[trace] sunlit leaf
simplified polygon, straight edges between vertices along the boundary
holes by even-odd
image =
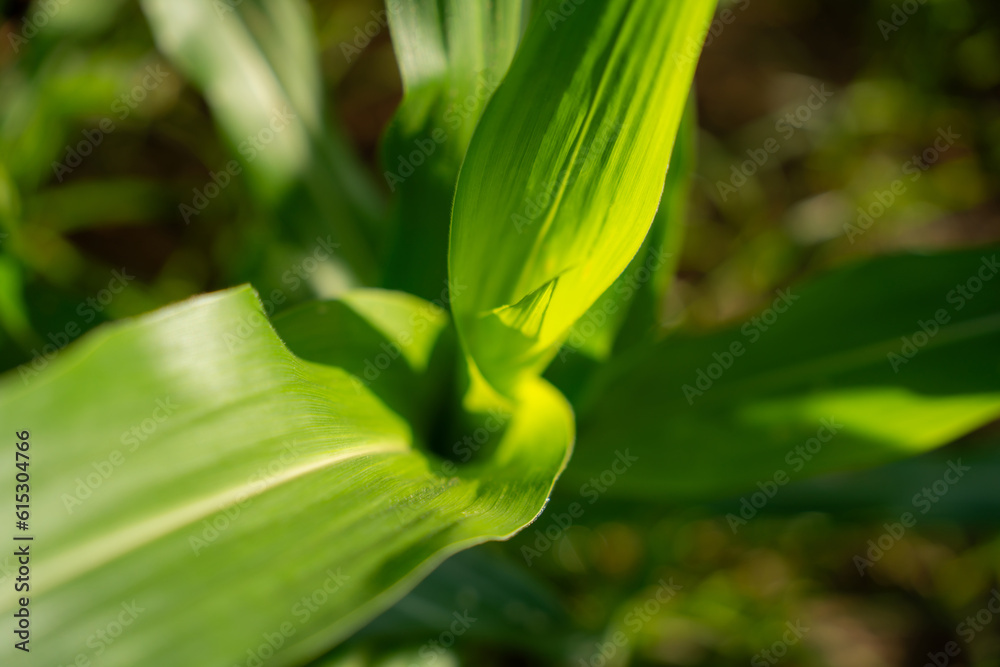
[[[573,432],[572,416],[563,398],[543,381],[521,384],[510,413],[489,415],[473,435],[485,454],[464,466],[428,454],[419,433],[347,371],[302,360],[290,353],[271,327],[253,290],[241,288],[197,298],[132,321],[106,326],[67,349],[37,374],[10,372],[0,384],[0,423],[8,436],[29,430],[31,513],[27,534],[33,537],[31,612],[35,621],[31,647],[32,664],[74,664],[79,655],[109,667],[245,664],[250,657],[275,651],[267,664],[292,665],[323,653],[352,630],[393,603],[443,559],[466,546],[511,535],[538,515],[568,454]],[[406,301],[378,310],[379,298],[358,298],[354,307],[372,323],[372,331],[329,331],[329,345],[352,335],[371,335],[373,348],[402,334],[391,314],[407,307]],[[420,335],[395,362],[419,369],[437,335]],[[15,664],[13,641],[0,648],[0,663]],[[125,623],[109,642],[94,634]],[[1,490],[13,498],[14,475],[6,475]],[[15,599],[5,594],[3,612],[10,617]]]
[[[505,80],[493,96],[476,129],[458,181],[453,213],[449,260],[451,281],[469,288],[453,298],[456,323],[465,348],[486,379],[505,392],[521,373],[539,371],[551,358],[571,326],[614,281],[637,252],[653,220],[705,27],[715,5],[714,1],[612,0],[603,3],[545,3],[530,25]]]
[[[625,343],[635,343],[656,334],[665,299],[681,250],[688,205],[690,181],[695,164],[695,137],[697,130],[696,106],[691,101],[687,106],[678,132],[657,213],[643,246],[623,272],[571,328],[560,357],[579,352],[599,361],[606,360],[622,333]]]

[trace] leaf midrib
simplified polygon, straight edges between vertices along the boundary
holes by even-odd
[[[370,443],[360,447],[353,447],[333,453],[320,459],[289,468],[270,478],[269,483],[262,488],[249,480],[181,506],[132,523],[63,552],[55,558],[47,562],[43,560],[41,564],[46,570],[46,575],[36,589],[37,593],[43,593],[87,572],[97,569],[121,556],[218,512],[223,508],[260,496],[287,483],[316,471],[353,459],[379,455],[398,455],[414,451],[403,440],[379,443]]]

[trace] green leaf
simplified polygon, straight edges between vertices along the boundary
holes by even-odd
[[[383,283],[392,288],[405,289],[430,300],[441,296],[446,285],[448,234],[452,204],[458,172],[483,108],[507,71],[527,19],[523,0],[500,0],[492,3],[451,0],[444,2],[388,2],[387,7],[394,46],[403,81],[405,95],[387,131],[382,148],[383,175],[394,196],[394,234]]]
[[[455,620],[453,614],[467,613],[476,620],[461,636],[462,645],[489,642],[529,647],[557,660],[566,639],[575,633],[566,610],[544,581],[484,546],[468,550],[451,557],[395,605],[358,632],[336,652],[346,652],[352,646],[376,645],[399,647],[405,644],[418,646],[427,639],[436,638]]]
[[[946,494],[933,496],[938,500],[932,504],[927,498],[918,500],[917,510],[930,513],[934,521],[954,521],[966,524],[993,526],[1000,511],[1000,497],[995,493],[996,481],[1000,476],[1000,442],[995,435],[990,437],[969,438],[980,442],[970,443],[963,440],[960,446],[950,446],[869,470],[821,477],[790,485],[768,503],[764,509],[767,513],[788,514],[799,513],[805,508],[850,520],[880,520],[914,510],[914,494],[930,487],[955,465],[962,473],[960,482],[949,488]],[[738,500],[719,507],[724,512],[733,511],[739,504]],[[955,473],[947,473],[952,480]]]
[[[352,374],[360,387],[365,387],[377,395],[391,409],[405,418],[419,433],[427,428],[436,412],[453,370],[454,338],[447,313],[437,305],[405,293],[373,289],[349,291],[334,301],[313,301],[284,312],[274,318],[274,328],[293,353],[306,360],[341,368]]]
[[[294,217],[304,229],[316,217],[327,224],[304,232],[306,239],[333,229],[359,276],[368,281],[375,275],[374,260],[382,204],[376,191],[334,130],[326,124],[316,46],[308,6],[298,0],[249,0],[240,3],[206,2],[199,0],[141,0],[159,48],[201,89],[223,132],[250,179],[251,192],[283,218]],[[226,170],[226,165],[211,165],[212,171]],[[194,219],[188,210],[185,220]]]
[[[316,656],[399,598],[449,554],[488,539],[504,539],[531,521],[540,511],[568,455],[573,432],[572,415],[563,398],[545,382],[523,383],[507,418],[484,428],[493,452],[466,465],[453,466],[428,453],[411,426],[347,371],[302,360],[291,354],[268,323],[256,294],[247,287],[194,299],[140,318],[103,327],[63,351],[36,375],[21,369],[0,381],[0,425],[11,443],[15,432],[30,431],[31,563],[32,656],[40,665],[73,664],[81,654],[108,667],[244,664],[270,640],[281,645],[267,664],[292,665]],[[393,322],[406,301],[362,295],[348,299],[382,337],[400,340],[403,329]],[[394,361],[419,370],[437,336],[424,332]],[[343,328],[328,333],[330,347],[355,333]],[[10,640],[0,650],[0,663],[16,662]],[[5,474],[0,491],[13,498],[14,476]],[[6,595],[2,612],[10,618],[14,599]],[[299,326],[310,325],[300,313]]]
[[[492,98],[477,127],[459,177],[453,211],[449,260],[451,281],[468,289],[453,297],[453,312],[465,349],[486,379],[505,392],[521,373],[537,373],[549,362],[570,327],[624,270],[643,242],[654,216],[703,35],[715,3],[654,0],[613,0],[581,4],[548,2],[531,23],[506,78]]]
[[[1000,301],[995,282],[988,282],[968,300],[958,291],[988,275],[998,282],[994,251],[969,251],[937,256],[901,256],[882,258],[848,267],[777,296],[773,306],[740,326],[702,337],[673,337],[611,363],[577,403],[581,445],[566,477],[583,484],[604,470],[607,447],[626,447],[642,462],[627,473],[628,480],[612,487],[613,494],[682,501],[754,490],[781,471],[793,480],[823,473],[869,467],[945,444],[1000,416]],[[838,424],[833,437],[823,422]],[[930,337],[922,330],[938,330]]]
[[[690,184],[695,164],[695,140],[698,127],[696,107],[692,98],[686,106],[672,154],[659,206],[650,230],[642,247],[625,270],[578,321],[571,328],[564,350],[581,353],[599,361],[607,360],[616,344],[634,344],[657,333],[665,298],[681,252],[687,213]],[[619,342],[619,332],[624,340]]]

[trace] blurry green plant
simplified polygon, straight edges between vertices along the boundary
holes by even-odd
[[[982,367],[997,368],[1000,333],[995,298],[984,294],[953,309],[947,295],[994,260],[979,253],[884,258],[839,270],[777,301],[764,328],[661,340],[659,321],[679,249],[695,125],[688,99],[697,54],[716,3],[654,0],[548,1],[531,12],[521,0],[389,3],[389,21],[406,94],[382,142],[383,166],[393,197],[388,212],[326,118],[308,10],[298,1],[254,0],[217,7],[199,0],[141,0],[161,53],[201,91],[251,183],[255,205],[303,223],[302,239],[329,234],[359,288],[267,318],[275,304],[246,286],[211,294],[96,330],[41,369],[9,373],[0,385],[4,431],[31,430],[38,553],[32,605],[42,624],[35,655],[46,664],[72,664],[100,622],[133,601],[142,612],[102,658],[105,665],[249,664],[273,653],[268,664],[299,664],[322,653],[402,597],[449,555],[484,541],[506,539],[536,519],[570,456],[579,414],[579,450],[569,475],[584,481],[601,473],[619,448],[643,463],[607,494],[653,500],[704,499],[742,491],[786,465],[787,453],[816,433],[825,418],[836,421],[836,441],[802,475],[867,467],[943,445],[1000,415],[1000,393]],[[267,146],[248,155],[239,145],[271,127]],[[923,330],[925,342],[911,355],[899,346]],[[9,205],[3,220],[16,232],[18,211]],[[945,309],[932,334],[923,325]],[[902,367],[886,360],[890,354],[906,354]],[[271,123],[278,112],[288,122],[280,131]],[[541,377],[558,354],[566,360]]]

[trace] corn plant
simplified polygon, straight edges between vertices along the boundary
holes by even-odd
[[[997,273],[995,255],[973,252],[887,257],[844,267],[780,293],[756,324],[704,335],[668,334],[660,323],[681,242],[696,123],[689,90],[715,2],[708,0],[550,0],[529,8],[522,0],[388,2],[388,22],[406,93],[382,141],[381,169],[390,198],[384,201],[327,119],[308,10],[287,0],[211,4],[200,0],[140,0],[158,49],[204,96],[253,190],[255,205],[279,219],[307,220],[300,231],[346,267],[354,286],[332,297],[281,309],[283,295],[239,285],[101,327],[70,346],[44,368],[10,371],[0,383],[0,415],[7,437],[30,442],[33,553],[31,665],[67,665],[92,654],[94,632],[118,618],[129,630],[100,640],[102,665],[297,665],[319,657],[399,600],[451,555],[486,541],[506,540],[540,516],[560,474],[575,485],[597,478],[616,459],[629,466],[628,480],[605,492],[649,503],[711,499],[750,489],[784,465],[796,446],[818,433],[830,446],[803,475],[870,467],[947,443],[1000,415],[996,376],[1000,335],[995,292],[965,294],[967,280]],[[273,130],[268,145],[251,155],[238,147],[265,127]],[[21,664],[9,640],[0,648],[4,664]],[[14,479],[4,476],[5,498],[15,495]],[[19,605],[5,592],[7,618]]]

